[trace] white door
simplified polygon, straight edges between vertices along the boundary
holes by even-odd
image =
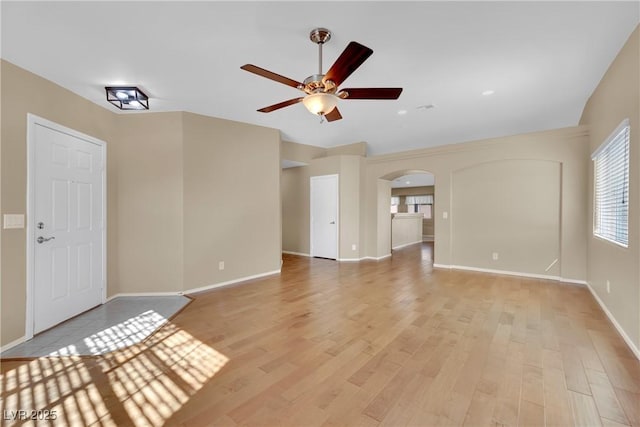
[[[311,177],[310,181],[311,243],[311,256],[333,259],[338,259],[338,197],[339,193],[338,182],[338,175],[321,176]]]
[[[102,290],[104,273],[103,256],[103,190],[104,151],[102,145],[38,123],[32,123],[30,128],[34,162],[33,185],[30,189],[33,193],[30,223],[33,253],[33,332],[38,333],[82,312],[102,303]]]

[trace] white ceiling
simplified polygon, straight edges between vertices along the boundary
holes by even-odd
[[[412,187],[431,186],[435,185],[435,178],[433,174],[427,173],[422,173],[418,174],[410,174],[399,177],[391,181],[391,188],[405,188]]]
[[[149,94],[152,112],[182,110],[280,129],[285,140],[326,147],[366,140],[370,155],[576,125],[590,94],[639,21],[639,2],[352,2],[94,2],[2,2],[1,57],[52,81],[106,108],[116,109],[105,102],[104,85],[137,84]],[[334,35],[324,49],[324,72],[352,39],[373,49],[374,53],[341,87],[404,87],[404,91],[398,101],[340,101],[343,120],[322,124],[299,104],[264,115],[255,109],[299,96],[302,92],[241,70],[240,65],[251,63],[299,81],[317,71],[317,46],[307,39],[309,31],[316,26],[328,27]],[[496,91],[492,96],[481,95],[487,88]],[[431,103],[435,108],[417,109]]]

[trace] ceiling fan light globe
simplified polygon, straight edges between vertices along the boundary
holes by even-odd
[[[323,115],[327,114],[333,110],[337,105],[338,99],[335,95],[326,93],[319,92],[307,95],[303,100],[303,103],[310,113],[317,115]]]

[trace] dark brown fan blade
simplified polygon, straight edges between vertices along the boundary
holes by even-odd
[[[262,108],[256,111],[267,113],[286,107],[300,102],[305,98],[301,97],[298,97],[300,98],[296,98],[285,101],[272,105]]]
[[[341,92],[344,91],[349,95],[344,99],[397,99],[402,92],[403,88],[350,88],[346,89],[342,89]]]
[[[303,84],[296,81],[256,66],[251,64],[246,64],[240,67],[240,68],[244,70],[258,75],[275,81],[292,87],[297,88]]]
[[[324,81],[331,80],[338,86],[348,78],[373,52],[371,49],[356,42],[352,41],[346,48],[327,72],[323,79]]]
[[[332,122],[333,121],[342,119],[342,117],[337,107],[336,106],[333,110],[324,116],[328,122]]]

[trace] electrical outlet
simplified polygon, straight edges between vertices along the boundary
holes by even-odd
[[[610,292],[610,282],[608,279],[606,282],[606,290],[609,295]]]
[[[499,254],[497,252],[493,252],[492,254],[492,258],[495,262],[496,261],[499,259]]]
[[[220,261],[219,264],[219,270],[224,270],[225,266],[225,262],[224,261]]]
[[[352,244],[352,248],[351,246],[352,251],[356,251],[357,246],[355,245],[357,244]]]

